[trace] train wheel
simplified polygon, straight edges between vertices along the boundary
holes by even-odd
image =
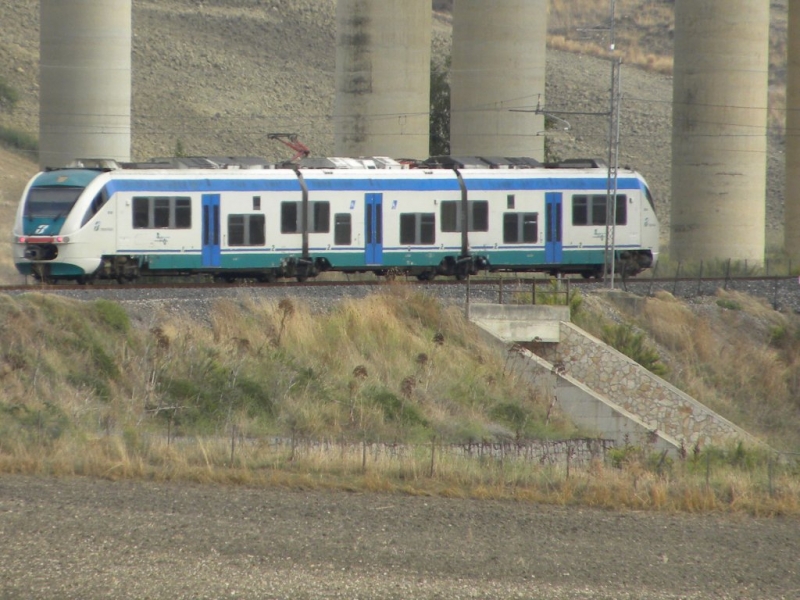
[[[276,279],[276,275],[273,270],[269,270],[261,273],[257,276],[257,281],[264,283],[273,283]]]
[[[603,278],[602,275],[602,268],[597,268],[595,269],[585,270],[580,273],[583,278],[588,279],[594,278],[599,280]]]

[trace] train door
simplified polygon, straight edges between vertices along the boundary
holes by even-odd
[[[549,192],[545,194],[546,207],[545,214],[545,240],[546,262],[549,264],[554,264],[561,263],[563,258],[562,247],[562,193],[553,192]]]
[[[382,227],[382,198],[383,194],[372,193],[365,195],[365,248],[366,254],[365,261],[367,265],[383,265]]]
[[[202,197],[202,267],[217,267],[221,265],[220,235],[220,194],[204,194]]]

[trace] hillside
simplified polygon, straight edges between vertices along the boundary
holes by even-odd
[[[187,154],[258,155],[273,160],[289,157],[287,149],[266,137],[270,132],[296,132],[317,156],[333,153],[331,116],[334,88],[335,0],[207,0],[134,0],[133,87],[133,159],[172,155],[179,143]],[[653,189],[666,243],[669,229],[670,177],[671,77],[643,70],[633,64],[665,65],[671,52],[670,4],[635,0],[618,1],[617,44],[630,58],[622,73],[621,164],[641,170]],[[610,64],[591,55],[603,46],[601,37],[587,38],[585,31],[608,17],[606,0],[571,2],[551,0],[551,48],[548,52],[546,106],[553,111],[600,113],[607,110]],[[0,75],[21,94],[20,102],[12,114],[0,113],[0,126],[14,127],[35,135],[38,129],[38,1],[19,0],[0,4]],[[548,133],[553,151],[561,157],[607,157],[607,118],[598,116],[568,116],[569,130]],[[782,232],[783,167],[779,141],[773,139],[769,157],[768,240],[771,246],[781,245]],[[785,46],[786,0],[773,3],[774,86],[779,89],[786,66],[779,53]],[[449,50],[450,20],[448,12],[436,12],[434,22],[434,54],[440,58]],[[0,172],[18,171],[21,167],[0,157]],[[4,196],[18,197],[20,186],[12,184],[3,189]],[[26,176],[36,170],[32,163],[22,168]]]

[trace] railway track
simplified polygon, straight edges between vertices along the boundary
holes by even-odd
[[[0,286],[0,294],[16,294],[30,292],[59,294],[84,299],[103,297],[114,300],[134,301],[138,299],[171,298],[209,298],[247,293],[257,296],[289,296],[330,299],[358,296],[388,290],[393,286],[416,289],[447,301],[462,303],[470,301],[507,303],[518,300],[520,294],[526,294],[525,299],[551,295],[555,289],[565,294],[577,289],[584,293],[594,293],[612,289],[610,281],[578,278],[508,277],[473,277],[467,280],[443,279],[421,282],[413,278],[379,278],[349,280],[343,279],[275,282],[267,283],[244,281],[233,283],[206,281],[165,281],[97,284],[92,285],[32,283]],[[746,277],[676,277],[664,278],[642,277],[614,281],[614,289],[648,297],[658,291],[666,291],[679,298],[688,299],[715,295],[719,289],[740,292],[763,298],[777,310],[790,310],[800,313],[800,284],[795,276],[750,276]]]
[[[610,280],[585,279],[580,277],[561,278],[549,277],[514,277],[510,276],[492,277],[473,276],[467,280],[447,278],[419,281],[415,278],[380,278],[351,280],[345,279],[328,280],[318,279],[299,282],[292,280],[268,282],[245,280],[230,282],[207,280],[179,281],[149,280],[121,283],[116,282],[83,284],[71,283],[44,283],[33,281],[20,284],[0,285],[0,293],[4,293],[35,290],[45,292],[55,292],[75,290],[110,290],[199,289],[276,288],[287,289],[320,288],[346,286],[379,288],[394,285],[412,286],[422,288],[484,286],[530,287],[534,285],[538,288],[559,285],[598,289],[639,290],[644,286],[651,286],[655,289],[661,290],[669,287],[684,288],[693,285],[702,290],[709,286],[734,289],[752,283],[760,284],[782,282],[791,282],[800,285],[797,277],[784,275],[766,276],[719,277],[642,277],[626,279],[616,278],[612,287]]]

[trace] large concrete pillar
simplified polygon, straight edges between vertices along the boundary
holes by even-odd
[[[131,71],[132,23],[131,0],[40,0],[40,166],[62,166],[76,158],[111,158],[124,161],[130,160],[131,132]]]
[[[529,156],[540,160],[544,159],[544,117],[530,112],[511,112],[511,109],[533,109],[539,100],[544,107],[545,81],[545,62],[548,0],[455,0],[453,16],[453,40],[451,82],[451,155],[516,156]]]
[[[800,259],[800,0],[790,0],[788,10],[788,39],[786,117],[785,191],[784,250],[794,259]]]
[[[769,0],[675,0],[675,23],[672,164],[672,197],[670,254],[677,260],[733,259],[763,262],[765,242],[766,138],[768,88]]]
[[[429,150],[430,75],[432,13],[430,0],[337,0],[336,91],[334,113],[335,154],[339,156],[389,156],[397,158],[426,158]]]

